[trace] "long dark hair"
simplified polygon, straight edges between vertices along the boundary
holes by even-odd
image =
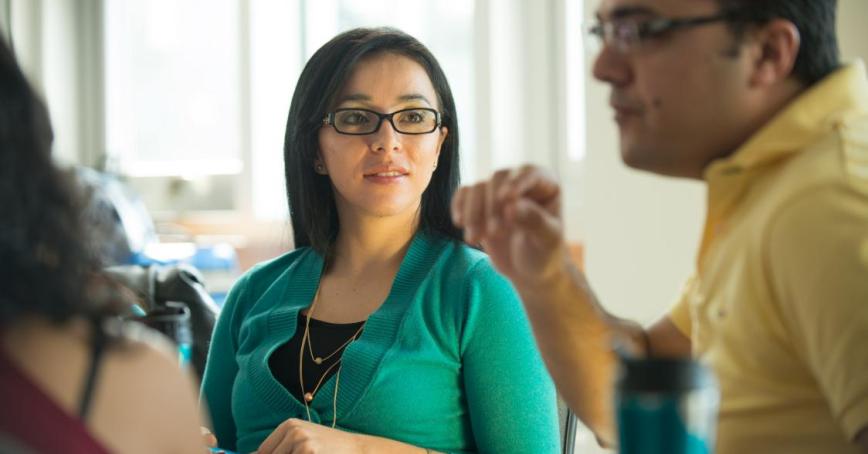
[[[10,325],[25,316],[36,315],[59,323],[78,315],[95,314],[87,304],[87,287],[99,269],[98,260],[90,252],[81,218],[82,200],[73,176],[55,166],[51,157],[52,132],[47,110],[24,76],[9,46],[0,39],[0,328]]]
[[[437,233],[455,239],[461,239],[460,231],[452,224],[449,211],[451,198],[459,183],[459,139],[457,117],[454,100],[446,77],[438,62],[426,47],[413,37],[398,30],[387,28],[358,28],[340,34],[321,47],[306,64],[301,74],[294,93],[287,121],[284,150],[287,196],[296,247],[309,246],[324,256],[328,255],[340,229],[335,200],[329,177],[314,173],[314,164],[319,146],[318,132],[325,114],[333,108],[339,92],[357,63],[365,57],[383,53],[393,53],[408,57],[417,62],[425,69],[437,94],[442,117],[442,125],[448,128],[448,134],[441,148],[437,167],[421,200],[420,230]]]

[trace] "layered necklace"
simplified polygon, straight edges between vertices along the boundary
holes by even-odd
[[[306,346],[311,360],[316,364],[319,365],[338,354],[359,337],[365,325],[364,321],[358,329],[358,330],[334,351],[323,357],[314,355],[310,333],[310,321],[312,317],[319,298],[320,289],[318,288],[311,305],[306,315],[305,326],[299,352],[299,382],[307,415],[308,422],[312,420],[310,409],[310,405],[325,379],[332,370],[337,367],[334,395],[333,396],[333,415],[332,428],[336,427],[336,406],[340,380],[341,363],[342,359],[340,357],[324,371],[311,391],[306,391],[304,381],[303,365]]]

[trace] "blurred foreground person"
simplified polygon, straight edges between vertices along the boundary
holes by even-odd
[[[8,44],[0,41],[0,452],[129,453],[185,453],[204,452],[199,433],[194,384],[180,369],[166,342],[143,330],[119,324],[112,315],[111,308],[95,304],[106,286],[82,221],[80,199],[73,175],[55,167],[50,156],[52,133],[47,112],[22,73]]]

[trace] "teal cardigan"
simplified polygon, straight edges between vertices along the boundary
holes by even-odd
[[[526,317],[513,286],[495,271],[484,254],[458,242],[421,233],[414,238],[384,304],[369,317],[362,335],[344,351],[337,402],[337,427],[347,431],[379,436],[442,452],[557,453],[559,448],[555,389],[538,352]],[[301,248],[253,268],[236,283],[227,299],[215,329],[202,385],[202,398],[210,410],[214,432],[222,449],[252,452],[282,422],[289,418],[306,419],[305,408],[272,376],[268,364],[269,355],[295,335],[298,312],[311,304],[323,269],[323,258],[309,248]],[[311,415],[314,422],[331,425],[335,377],[329,378],[312,401]]]

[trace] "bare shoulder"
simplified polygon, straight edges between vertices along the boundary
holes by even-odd
[[[90,426],[103,440],[120,451],[138,450],[156,452],[185,452],[189,449],[196,449],[199,445],[198,429],[201,424],[197,408],[196,387],[191,374],[179,367],[176,355],[172,354],[172,347],[165,339],[142,327],[127,324],[120,328],[118,345],[107,352],[102,365],[93,404],[93,416]]]
[[[196,400],[196,388],[192,376],[179,367],[169,342],[157,334],[138,325],[118,323],[105,326],[111,339],[97,367],[90,410],[84,422],[97,439],[113,451],[124,452],[201,452],[199,430],[200,422]],[[32,319],[4,331],[3,347],[22,370],[63,409],[73,416],[77,416],[92,355],[93,328],[86,320],[78,319],[59,325],[40,319]]]
[[[167,339],[155,332],[135,323],[116,323],[107,326],[110,335],[118,340],[117,344],[106,357],[106,366],[119,373],[135,373],[139,376],[153,376],[154,380],[159,380],[168,372],[168,376],[163,378],[170,379],[174,376],[181,376],[181,369],[178,364],[177,356],[172,345]]]

